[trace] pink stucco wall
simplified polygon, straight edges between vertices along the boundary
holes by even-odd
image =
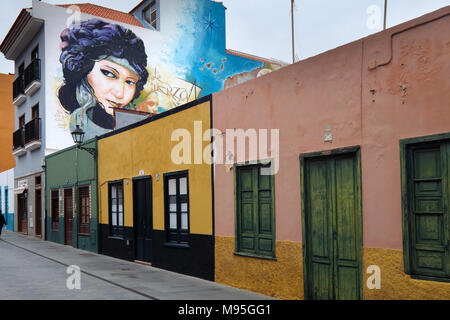
[[[238,86],[213,94],[213,127],[222,131],[235,128],[280,129],[280,167],[275,179],[276,240],[288,240],[298,242],[302,240],[299,154],[358,145],[361,147],[363,211],[363,246],[370,247],[402,249],[400,162],[399,139],[450,132],[450,25],[450,6],[430,14],[289,66]],[[233,171],[218,163],[215,167],[215,232],[217,236],[235,236]],[[332,127],[333,143],[323,141],[326,126]]]

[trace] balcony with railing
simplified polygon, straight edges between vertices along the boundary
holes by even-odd
[[[15,80],[13,83],[13,104],[17,106],[18,106],[25,102],[26,100],[25,89],[24,91],[25,86],[24,79],[24,75],[19,75]]]
[[[40,59],[34,59],[28,66],[25,70],[24,77],[25,94],[32,96],[40,87],[41,83],[40,82],[41,78],[40,67]]]
[[[13,133],[13,155],[16,156],[21,156],[25,154],[26,153],[26,149],[24,148],[25,142],[25,131],[23,127],[22,127]]]
[[[25,126],[25,136],[24,140],[25,144],[25,149],[29,151],[36,150],[34,149],[40,148],[41,144],[41,119],[39,118],[35,118],[28,122]]]

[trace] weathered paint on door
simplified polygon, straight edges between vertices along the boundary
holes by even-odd
[[[236,166],[237,177],[236,191],[237,213],[236,220],[237,222],[236,251],[239,252],[275,258],[275,229],[273,203],[273,176],[261,174],[262,165],[241,165],[243,166]]]
[[[305,298],[310,299],[362,299],[361,274],[361,255],[362,251],[361,230],[360,184],[358,158],[355,153],[331,156],[308,158],[304,159],[304,192],[305,254]]]
[[[135,179],[133,182],[133,196],[134,218],[135,216],[134,226],[136,241],[136,260],[146,262],[152,262],[152,244],[153,222],[152,186],[152,181],[151,177],[141,179]]]
[[[417,275],[445,278],[450,278],[450,255],[449,251],[450,239],[449,232],[450,228],[449,215],[450,187],[449,183],[450,167],[450,142],[432,142],[408,147],[408,163],[407,176],[408,184],[409,230],[411,273]]]
[[[72,189],[65,189],[64,192],[64,244],[66,245],[73,246],[73,194]]]

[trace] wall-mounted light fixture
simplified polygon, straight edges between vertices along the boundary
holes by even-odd
[[[75,130],[71,132],[72,137],[74,142],[75,142],[77,148],[80,149],[84,150],[88,152],[94,156],[95,159],[96,155],[96,149],[94,148],[90,148],[81,146],[84,140],[85,132],[81,129],[79,125],[77,123]]]

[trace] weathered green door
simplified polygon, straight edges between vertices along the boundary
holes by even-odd
[[[449,186],[450,142],[433,142],[410,146],[408,150],[408,160],[407,179],[408,183],[409,229],[411,273],[418,275],[446,278],[450,278],[449,232],[450,228],[449,215]]]
[[[237,208],[237,214],[236,218],[237,222],[236,249],[237,252],[269,257],[275,257],[275,234],[274,211],[273,203],[274,187],[273,175],[262,175],[261,170],[262,166],[258,165],[237,166],[237,188],[236,192]]]
[[[305,158],[303,172],[304,176],[303,183],[304,219],[305,276],[305,298],[310,299],[362,299],[361,274],[361,254],[362,250],[361,229],[360,182],[358,159],[355,153],[339,155]]]

